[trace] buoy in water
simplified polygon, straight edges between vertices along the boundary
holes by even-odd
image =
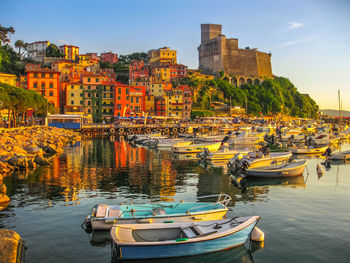
[[[265,236],[264,232],[257,227],[255,227],[252,231],[250,237],[252,241],[259,242],[263,242],[264,240],[264,236]]]
[[[324,171],[322,166],[319,162],[316,167],[317,173],[319,177],[323,176],[324,175]]]

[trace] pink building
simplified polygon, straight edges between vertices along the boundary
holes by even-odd
[[[112,64],[117,63],[118,63],[118,55],[111,52],[107,52],[109,53],[101,53],[100,59],[101,57],[101,62],[106,63],[104,62],[108,62]]]

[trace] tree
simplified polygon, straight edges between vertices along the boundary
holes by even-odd
[[[58,47],[56,46],[58,45],[52,44],[51,44],[47,47],[46,52],[46,57],[60,57],[61,55]]]
[[[27,43],[26,43],[22,40],[17,40],[15,43],[15,47],[18,48],[18,53],[21,58],[23,56],[25,52],[27,47]],[[23,53],[22,54],[21,50],[24,49]]]
[[[11,38],[10,39],[10,34],[14,34],[15,32],[14,28],[12,27],[5,27],[1,26],[1,23],[0,25],[0,42],[1,46],[4,42],[4,44],[9,43]]]

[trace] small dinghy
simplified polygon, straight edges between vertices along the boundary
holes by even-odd
[[[350,150],[343,151],[339,152],[332,152],[331,148],[327,148],[325,155],[328,160],[342,160],[344,161],[350,159]]]
[[[306,146],[302,148],[289,148],[292,153],[295,154],[321,154],[325,153],[325,152],[328,147],[329,146]]]
[[[251,233],[260,219],[259,215],[250,217],[243,217],[210,221],[192,222],[184,222],[165,224],[167,223],[141,224],[115,224],[111,230],[111,234],[114,254],[121,260],[167,258],[190,256],[209,253],[243,245],[249,237]]]
[[[281,177],[292,177],[302,175],[306,166],[307,162],[307,160],[299,160],[301,161],[297,161],[289,163],[284,164],[267,166],[255,168],[250,168],[246,170],[246,176],[249,177],[264,177],[268,178]]]
[[[194,144],[187,146],[172,147],[172,151],[175,153],[198,153],[204,151],[204,149],[208,149],[210,153],[211,152],[215,152],[218,151],[222,144],[222,142],[218,142],[216,143],[198,144]]]
[[[107,230],[111,228],[114,223],[124,224],[168,222],[188,221],[217,220],[223,218],[228,210],[227,206],[231,199],[230,195],[224,194],[216,195],[198,197],[199,201],[200,199],[217,197],[217,202],[185,202],[181,201],[177,202],[164,202],[136,204],[126,204],[114,205],[100,204],[94,207],[91,215],[87,216],[83,224],[85,227],[87,232],[91,232],[93,230]]]

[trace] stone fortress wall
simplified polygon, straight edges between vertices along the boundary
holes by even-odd
[[[271,63],[271,55],[257,50],[258,49],[240,49],[238,46],[238,39],[232,38],[226,38],[226,36],[221,33],[222,29],[222,25],[212,24],[201,24],[201,43],[198,48],[199,58],[199,67],[204,74],[210,74],[214,75],[221,71],[223,71],[231,83],[236,86],[240,86],[247,83],[252,84],[260,83],[265,78],[273,78]]]

